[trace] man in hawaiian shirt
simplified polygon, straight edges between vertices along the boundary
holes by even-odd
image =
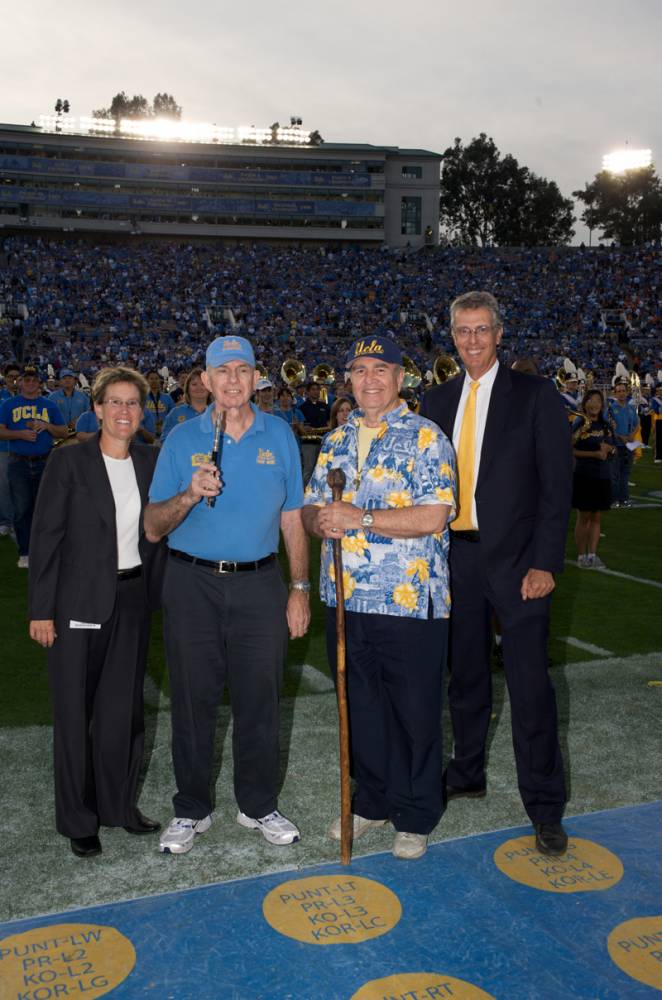
[[[303,514],[306,530],[322,539],[320,592],[327,607],[327,651],[335,675],[335,587],[331,541],[342,538],[346,628],[347,679],[353,770],[356,786],[352,805],[354,838],[390,820],[396,831],[393,854],[407,860],[425,854],[428,836],[442,815],[441,707],[450,607],[447,522],[454,516],[454,453],[448,440],[435,424],[412,413],[399,395],[403,380],[402,355],[396,344],[386,337],[361,338],[352,347],[346,360],[358,409],[351,413],[347,423],[326,436],[305,496]],[[347,478],[342,501],[332,502],[326,474],[330,468],[341,468]],[[334,840],[340,838],[340,823],[337,819],[329,831]]]

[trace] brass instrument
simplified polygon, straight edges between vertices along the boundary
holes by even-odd
[[[558,391],[563,392],[565,389],[567,381],[578,381],[578,374],[576,366],[568,358],[564,358],[563,365],[558,368],[555,380]]]
[[[281,380],[291,389],[304,383],[306,378],[306,369],[302,362],[293,357],[285,359],[282,365],[280,371]]]
[[[402,365],[404,369],[404,375],[402,385],[402,389],[416,389],[421,383],[422,379],[422,375],[418,367],[411,358],[403,354],[402,357]]]
[[[457,376],[460,372],[460,367],[452,356],[445,354],[441,354],[435,359],[433,367],[433,379],[436,384],[441,384]]]
[[[591,419],[583,411],[568,411],[568,417],[571,423],[574,423],[577,418],[581,418],[582,423],[572,434],[572,440],[574,446],[578,439],[589,430],[591,423]]]
[[[333,386],[335,382],[335,372],[331,365],[323,361],[315,366],[311,374],[311,381],[320,385],[320,398],[324,403],[328,403],[328,393],[327,386]]]

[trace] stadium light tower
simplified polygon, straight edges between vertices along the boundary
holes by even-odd
[[[648,166],[652,163],[652,151],[649,149],[626,149],[617,150],[603,156],[602,165],[604,170],[614,174],[620,174],[630,170],[644,168]]]

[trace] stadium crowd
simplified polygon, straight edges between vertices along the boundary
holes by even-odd
[[[0,321],[0,362],[31,359],[38,367],[81,371],[89,378],[105,364],[130,364],[145,372],[152,368],[187,369],[202,361],[209,334],[240,333],[252,339],[258,360],[274,379],[286,357],[296,357],[309,369],[321,361],[339,367],[350,340],[361,335],[392,336],[422,371],[429,369],[436,354],[452,352],[446,304],[469,286],[490,289],[502,303],[507,324],[503,352],[505,363],[526,356],[534,359],[542,373],[552,374],[566,355],[596,374],[596,381],[607,383],[619,358],[647,373],[662,368],[661,321],[662,283],[659,248],[469,249],[432,249],[409,255],[359,248],[315,248],[139,242],[131,244],[105,244],[10,237],[3,242],[0,264],[0,302],[6,307]],[[28,316],[15,315],[25,305]]]

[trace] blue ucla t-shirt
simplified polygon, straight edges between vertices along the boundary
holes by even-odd
[[[0,405],[0,424],[13,431],[25,429],[30,429],[30,422],[36,419],[60,426],[64,425],[64,420],[58,407],[46,397],[40,396],[35,399],[28,399],[20,394],[5,400]],[[49,431],[43,430],[38,433],[35,441],[16,439],[9,441],[9,451],[15,454],[29,456],[36,456],[47,455],[53,447],[53,438]]]

